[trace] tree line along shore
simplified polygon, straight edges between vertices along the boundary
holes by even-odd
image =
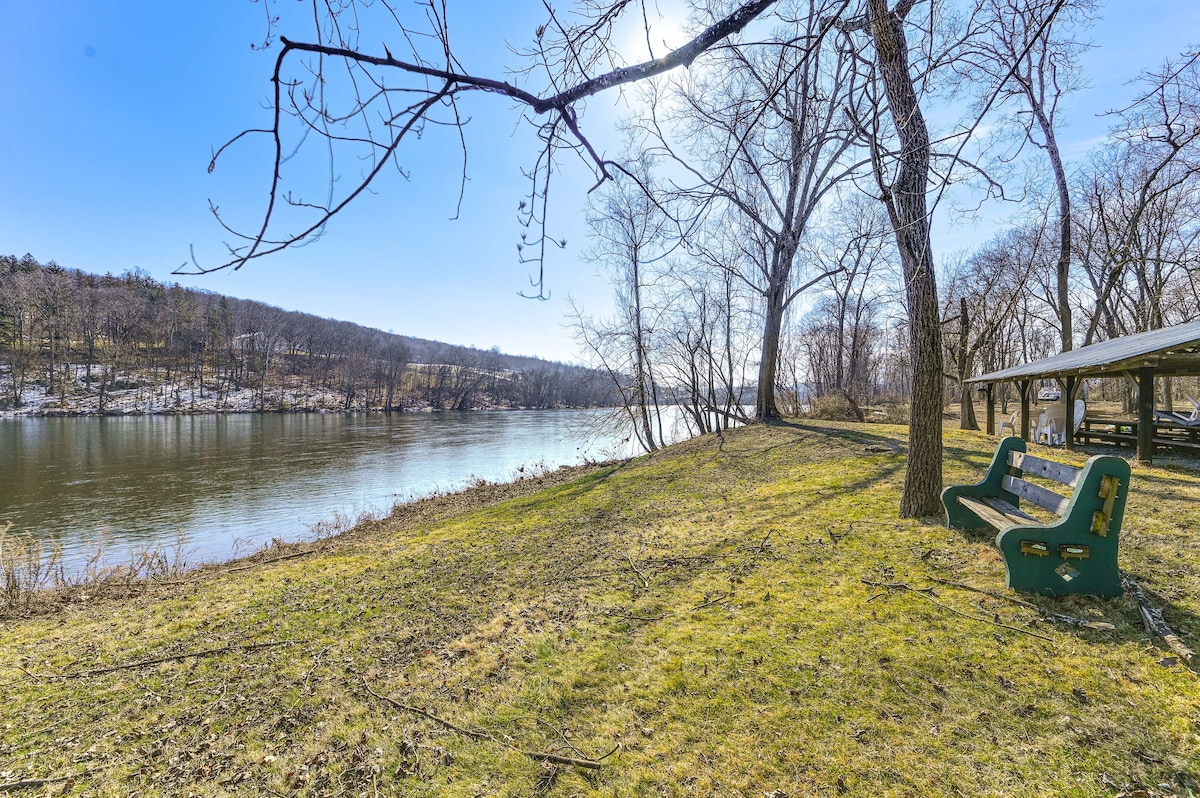
[[[160,282],[138,272],[101,276],[39,262],[29,255],[0,257],[0,414],[102,414],[276,411],[378,410],[589,407],[613,403],[609,378],[588,368],[419,339]]]

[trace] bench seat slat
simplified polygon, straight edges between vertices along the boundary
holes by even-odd
[[[1060,516],[1066,513],[1070,504],[1070,499],[1040,486],[1006,474],[1001,481],[1003,489],[1016,495]]]
[[[998,530],[1015,524],[1032,523],[1041,523],[1038,519],[1022,511],[1010,503],[996,497],[977,497],[958,496],[958,502],[970,510],[986,523]]]

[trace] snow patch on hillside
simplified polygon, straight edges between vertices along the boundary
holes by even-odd
[[[258,389],[250,387],[217,386],[188,378],[154,383],[133,375],[123,375],[111,382],[119,387],[106,390],[102,400],[99,388],[95,382],[88,384],[85,367],[75,366],[58,373],[66,380],[58,382],[50,392],[43,381],[25,382],[17,397],[10,371],[0,369],[0,418],[23,416],[181,414],[234,413],[269,411],[329,412],[367,409],[360,407],[346,407],[345,394],[333,391],[270,388],[263,397]]]

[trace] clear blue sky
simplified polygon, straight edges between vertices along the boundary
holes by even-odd
[[[228,271],[200,277],[174,277],[171,272],[189,259],[190,246],[204,264],[219,261],[226,236],[207,211],[210,197],[229,220],[255,221],[267,186],[263,148],[242,147],[210,176],[206,170],[212,151],[244,128],[264,126],[274,53],[250,50],[264,33],[263,5],[245,0],[42,0],[9,4],[0,34],[0,253],[25,254],[92,272],[120,273],[137,266],[159,279],[420,337],[557,359],[574,359],[574,346],[564,326],[569,293],[593,311],[609,308],[608,288],[582,258],[586,180],[578,173],[556,185],[553,230],[570,244],[547,265],[548,303],[521,299],[529,271],[516,258],[516,206],[527,188],[520,170],[531,163],[538,146],[530,128],[517,125],[512,105],[499,98],[482,98],[471,107],[469,183],[461,218],[453,222],[459,165],[453,150],[430,143],[406,157],[411,183],[392,179],[337,218],[321,242]],[[1068,157],[1077,161],[1106,126],[1092,114],[1120,105],[1131,91],[1126,81],[1200,39],[1200,8],[1190,0],[1110,2],[1091,36],[1098,46],[1087,58],[1093,88],[1069,101]],[[506,59],[505,41],[520,45],[531,39],[543,5],[535,0],[449,3],[465,66],[491,72]],[[588,124],[610,151],[619,146],[616,136],[604,137],[620,110],[609,97],[590,103]],[[275,5],[274,12],[299,16],[308,5],[290,0]],[[935,245],[939,252],[963,248],[968,240],[959,235]]]

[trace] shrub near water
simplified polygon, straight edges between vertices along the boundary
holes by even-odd
[[[1052,624],[1002,593],[1003,567],[988,541],[928,522],[895,520],[903,471],[903,428],[825,423],[752,428],[696,440],[627,464],[561,474],[406,505],[389,520],[371,522],[305,556],[199,577],[140,597],[7,624],[0,635],[0,781],[54,779],[47,787],[67,795],[298,794],[323,795],[1049,795],[1186,794],[1197,790],[1200,693],[1195,675],[1145,636],[1131,601],[1082,598],[1035,601],[1049,610],[1114,625],[1111,632]],[[1138,469],[1127,514],[1123,561],[1185,634],[1200,632],[1200,556],[1181,536],[1200,506],[1200,479],[1189,469]],[[995,445],[985,435],[946,432],[947,481],[978,479]]]
[[[107,540],[93,546],[85,564],[68,567],[61,545],[11,533],[12,525],[10,521],[0,531],[0,619],[24,617],[35,613],[53,611],[71,603],[99,598],[119,598],[143,592],[151,585],[162,580],[177,579],[189,570],[182,535],[171,549],[160,545],[132,549],[116,564],[107,564],[111,546]]]

